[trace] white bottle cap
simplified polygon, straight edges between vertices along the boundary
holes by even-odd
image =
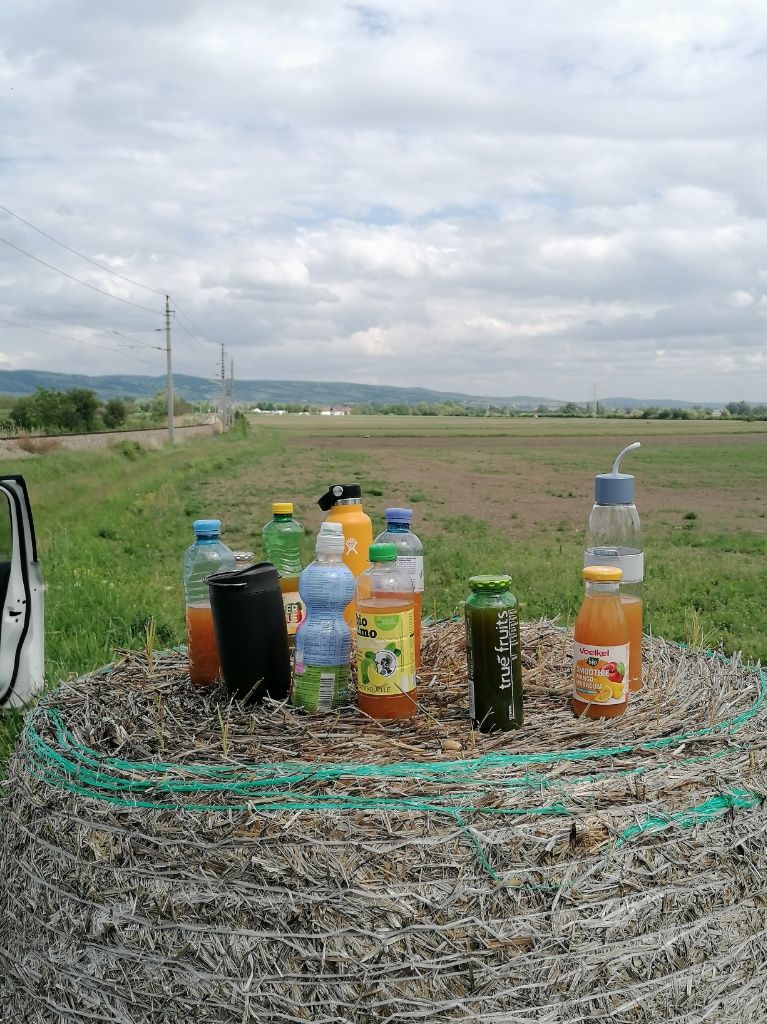
[[[344,550],[345,543],[341,523],[329,522],[324,522],[321,527],[317,537],[315,550],[317,554],[333,554],[342,555]]]

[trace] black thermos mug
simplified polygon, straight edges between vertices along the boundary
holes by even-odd
[[[239,570],[218,572],[207,577],[215,636],[225,684],[228,692],[237,700],[250,703],[260,701],[267,696],[279,701],[285,700],[289,694],[291,678],[290,654],[284,608],[278,573],[271,563],[264,562]]]

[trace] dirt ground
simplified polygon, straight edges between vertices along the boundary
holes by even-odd
[[[386,502],[414,504],[414,497],[424,502],[422,519],[475,515],[483,509],[497,524],[514,524],[517,535],[530,535],[549,525],[584,527],[584,512],[593,502],[593,473],[610,471],[614,442],[602,438],[592,460],[584,455],[583,437],[374,437],[308,437],[286,436],[286,447],[310,447],[315,456],[328,455],[327,463],[342,454],[365,470],[365,475],[386,483]],[[712,449],[711,463],[728,458],[722,446],[745,445],[757,459],[764,457],[764,482],[760,488],[739,485],[737,476],[729,487],[710,486],[703,481],[696,487],[676,485],[664,469],[644,464],[639,452],[622,468],[636,474],[637,501],[643,515],[670,526],[693,511],[713,530],[738,528],[767,533],[767,434],[755,434],[663,437],[663,447],[705,461],[705,451]],[[573,469],[567,468],[571,452]]]

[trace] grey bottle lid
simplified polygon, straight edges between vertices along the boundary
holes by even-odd
[[[640,442],[635,442],[622,450],[615,458],[611,473],[599,474],[595,477],[595,503],[602,505],[626,505],[634,503],[634,475],[619,472],[619,465],[625,454],[642,446]]]

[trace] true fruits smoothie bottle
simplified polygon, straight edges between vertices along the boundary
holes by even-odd
[[[416,689],[414,627],[414,595],[409,573],[397,568],[397,548],[392,544],[380,544],[369,547],[370,568],[358,577],[356,593],[356,641],[357,697],[359,709],[371,717],[378,719],[405,719],[416,713]]]
[[[619,591],[622,572],[618,568],[600,565],[586,567],[581,571],[585,584],[585,595],[574,624],[573,663],[573,693],[571,704],[574,715],[594,718],[608,718],[620,716],[626,711],[628,696],[628,672],[630,661],[629,629]]]
[[[470,577],[471,593],[465,603],[466,644],[469,692],[469,713],[473,727],[483,732],[504,731],[519,728],[523,723],[523,700],[519,619],[516,599],[510,589],[512,577],[504,575]]]

